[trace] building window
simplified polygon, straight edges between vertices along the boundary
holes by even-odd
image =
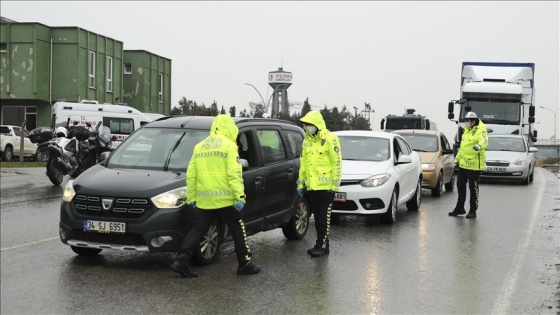
[[[163,102],[163,74],[161,73],[159,73],[158,80],[158,100],[159,102]]]
[[[125,63],[124,66],[124,74],[132,74],[132,65],[129,63]]]
[[[96,59],[96,55],[94,51],[89,51],[89,57],[88,80],[88,86],[91,88],[95,88],[95,79]]]
[[[106,91],[108,92],[112,92],[113,90],[113,59],[111,56],[107,56],[106,59]]]
[[[5,52],[7,52],[7,43],[0,43],[0,53]]]

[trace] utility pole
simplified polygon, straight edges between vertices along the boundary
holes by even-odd
[[[365,118],[366,118],[369,123],[370,121],[370,126],[371,128],[370,113],[371,112],[373,112],[374,114],[375,110],[373,108],[372,110],[370,103],[364,102],[365,108],[362,112],[363,113],[365,113]]]

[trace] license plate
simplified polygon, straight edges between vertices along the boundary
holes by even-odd
[[[121,234],[125,233],[126,229],[126,223],[116,222],[99,221],[89,220],[84,220],[83,227],[83,231],[95,231],[101,233],[114,233]]]
[[[345,202],[347,194],[344,192],[335,192],[334,199],[334,201],[343,202]]]
[[[506,168],[502,167],[487,167],[486,170],[490,172],[506,172]]]

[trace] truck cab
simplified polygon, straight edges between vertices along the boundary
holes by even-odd
[[[380,125],[381,129],[387,131],[397,130],[404,129],[409,129],[432,130],[437,131],[436,124],[430,121],[426,116],[415,114],[415,109],[406,109],[405,114],[401,115],[389,115],[382,119]]]
[[[464,117],[467,112],[472,111],[486,124],[489,134],[523,134],[531,144],[537,140],[537,132],[533,126],[535,120],[534,91],[534,63],[503,63],[481,62],[463,62],[461,78],[460,99],[449,102],[448,107],[448,118],[458,124],[454,148],[458,147],[463,131]],[[457,121],[455,119],[454,110],[457,105],[459,108]]]

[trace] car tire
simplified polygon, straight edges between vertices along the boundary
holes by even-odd
[[[445,184],[445,190],[449,192],[453,191],[454,189],[456,177],[455,172],[452,172],[451,178],[449,182]]]
[[[380,219],[382,223],[389,224],[394,224],[396,220],[397,204],[397,192],[395,187],[394,189],[391,196],[391,197],[388,208],[385,214],[382,215]]]
[[[7,146],[2,154],[2,160],[6,162],[8,162],[12,161],[13,157],[13,151],[12,147],[8,146]]]
[[[534,179],[534,166],[529,176],[529,183],[532,183]]]
[[[193,259],[195,264],[200,266],[209,265],[216,261],[218,257],[220,250],[220,245],[222,237],[222,233],[218,221],[214,221],[210,226],[206,233],[203,236],[200,242],[199,246],[195,252]]]
[[[412,198],[406,203],[407,209],[412,211],[416,211],[419,209],[421,202],[421,187],[422,179],[420,178],[417,183],[415,192]]]
[[[300,240],[304,238],[308,230],[309,226],[310,210],[308,205],[304,199],[300,198],[296,204],[294,213],[291,218],[289,222],[282,227],[282,231],[285,237],[290,240]]]
[[[42,152],[38,149],[37,149],[34,155],[33,160],[35,162],[42,162]]]
[[[81,256],[89,256],[87,257],[95,256],[101,252],[102,250],[103,249],[89,248],[74,246],[70,246],[73,252]]]
[[[438,178],[436,185],[432,190],[431,188],[431,195],[434,197],[440,197],[443,189],[443,172],[440,172]]]

